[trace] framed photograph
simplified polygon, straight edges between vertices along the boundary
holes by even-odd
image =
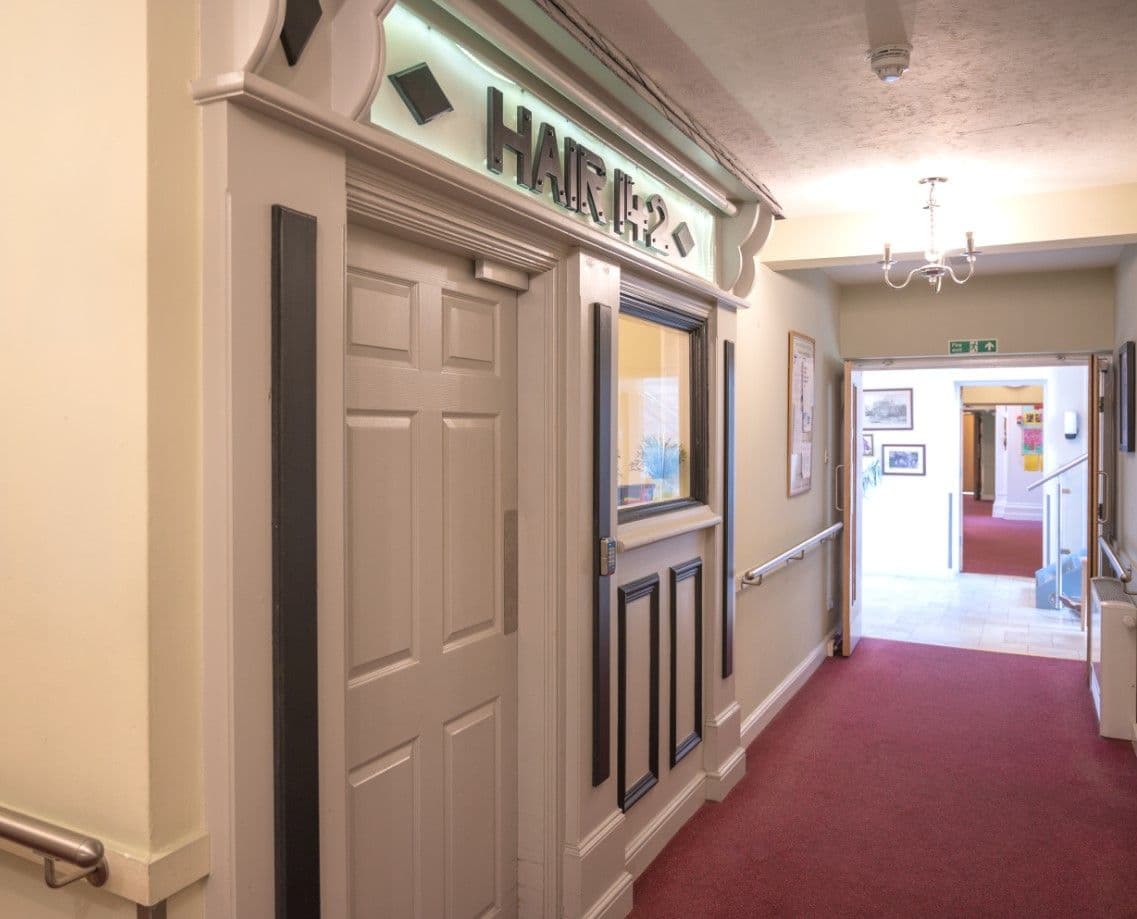
[[[1118,351],[1117,376],[1117,422],[1119,434],[1119,451],[1133,453],[1137,447],[1137,438],[1135,438],[1135,372],[1137,365],[1135,358],[1135,343],[1127,340]]]
[[[789,334],[787,453],[787,492],[790,497],[806,493],[811,489],[812,465],[813,418],[815,403],[815,343],[813,338],[791,330]]]
[[[878,431],[913,430],[913,390],[909,389],[897,389],[863,390],[863,428],[867,431]]]
[[[875,452],[874,443],[874,436],[871,434],[863,434],[861,435],[862,443],[862,456],[867,457],[873,456]]]
[[[882,445],[882,474],[890,475],[922,476],[926,474],[925,461],[925,445],[887,445]]]

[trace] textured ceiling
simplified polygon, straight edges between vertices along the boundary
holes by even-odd
[[[963,200],[1137,181],[1137,0],[815,0],[810,3],[775,0],[571,0],[576,9],[697,119],[771,189],[790,217],[875,209],[885,203],[919,204],[924,192],[915,183],[922,175],[941,174],[952,180],[942,196]],[[886,86],[870,71],[865,55],[871,43],[906,39],[913,45],[911,70],[897,84]]]

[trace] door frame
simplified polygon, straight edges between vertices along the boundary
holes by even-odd
[[[852,359],[846,362],[846,371],[947,369],[962,370],[973,368],[1041,368],[1071,366],[1084,366],[1087,374],[1087,407],[1086,428],[1088,445],[1096,429],[1096,415],[1090,415],[1095,384],[1093,379],[1095,358],[1110,357],[1107,352],[1088,351],[980,355],[961,357],[940,356]],[[962,504],[962,436],[960,436],[959,457],[959,481],[953,505],[952,517],[959,521],[952,535],[953,566],[957,573],[962,572],[963,549]],[[1087,467],[1087,481],[1086,528],[1088,542],[1097,525],[1096,511],[1098,472],[1092,452]],[[957,381],[957,414],[963,411],[962,385]],[[1049,521],[1045,520],[1043,533],[1044,549],[1049,539]],[[1087,597],[1088,579],[1083,584],[1083,598]],[[1087,564],[1084,577],[1088,577],[1091,566]],[[1048,395],[1044,383],[1044,404]],[[1087,553],[1089,557],[1096,555],[1096,551]]]
[[[450,204],[445,221],[425,227],[421,217],[446,205],[439,194],[349,161],[344,152],[228,105],[207,107],[207,168],[203,179],[205,258],[202,325],[203,739],[206,811],[212,842],[212,872],[205,891],[206,912],[212,916],[274,915],[273,734],[271,618],[272,597],[270,293],[270,205],[281,204],[317,218],[317,488],[344,495],[343,362],[346,315],[345,244],[348,223],[359,223],[468,257],[526,290],[518,290],[518,440],[535,459],[518,467],[518,762],[541,764],[519,774],[518,888],[522,908],[538,915],[557,916],[562,897],[565,675],[561,659],[565,595],[560,576],[562,547],[574,531],[563,508],[565,420],[561,387],[565,361],[565,264],[570,250],[515,214],[495,210],[492,217]],[[346,811],[345,733],[346,699],[343,502],[321,502],[339,505],[338,516],[318,524],[320,741],[320,808]],[[320,863],[325,890],[346,890],[346,839],[327,839],[321,830]],[[346,914],[325,898],[327,915]]]
[[[863,383],[860,372],[853,361],[844,361],[842,382],[842,413],[840,462],[835,471],[834,509],[840,513],[843,525],[841,533],[841,614],[840,623],[842,656],[848,657],[852,654],[861,636],[860,622],[863,597],[863,493],[861,437],[862,431],[861,418],[863,394]]]
[[[562,357],[558,316],[561,311],[561,253],[546,243],[543,262],[531,272],[502,270],[500,260],[504,248],[540,247],[544,241],[521,229],[503,225],[497,240],[476,239],[475,222],[454,217],[449,232],[408,230],[404,215],[423,206],[414,190],[385,191],[383,207],[376,208],[374,197],[386,183],[374,169],[357,167],[348,161],[347,223],[405,236],[425,246],[468,256],[486,281],[493,277],[517,293],[517,443],[533,455],[533,462],[517,462],[517,611],[517,718],[518,802],[517,875],[519,903],[544,915],[555,915],[560,901],[560,858],[561,822],[558,804],[563,764],[559,752],[562,733],[560,656],[557,640],[561,604],[558,590],[560,521],[557,485],[561,461],[558,451],[563,418],[557,390]],[[346,774],[340,762],[333,769],[322,770],[321,783],[339,781],[341,793],[346,797]],[[338,493],[344,494],[346,482],[343,462],[335,466]],[[335,634],[345,637],[344,606],[339,603]],[[341,701],[346,673],[332,676]],[[465,230],[473,240],[456,245],[452,234]],[[541,768],[522,775],[521,762],[541,763]],[[336,657],[341,666],[346,657],[341,650]]]

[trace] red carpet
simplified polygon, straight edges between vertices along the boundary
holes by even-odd
[[[746,776],[722,804],[706,804],[635,883],[633,917],[692,919],[699,917],[1137,916],[1137,759],[1130,744],[1099,739],[1082,663],[865,639],[851,658],[828,660],[748,750]]]
[[[1036,571],[1042,567],[1042,522],[1007,520],[991,517],[993,502],[979,501],[971,497],[963,496],[964,522],[962,571],[972,573],[1034,577]]]

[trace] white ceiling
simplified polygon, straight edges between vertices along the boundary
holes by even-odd
[[[577,9],[766,183],[791,217],[874,209],[902,197],[919,204],[923,193],[915,180],[935,173],[951,178],[943,198],[1023,194],[1137,181],[1137,0],[702,0],[571,0]],[[911,70],[896,85],[884,85],[870,70],[865,55],[871,43],[904,39],[913,45]]]

